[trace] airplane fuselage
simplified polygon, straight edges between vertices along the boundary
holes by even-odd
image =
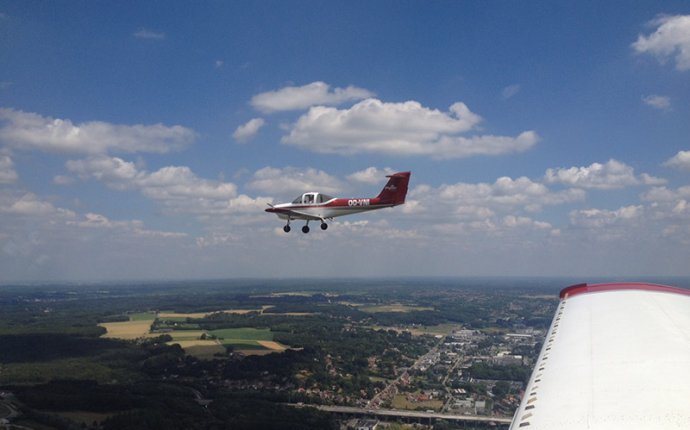
[[[323,203],[311,204],[312,205],[305,204],[285,203],[276,205],[266,210],[268,212],[274,213],[282,219],[322,220],[335,218],[335,217],[353,214],[395,206],[395,204],[389,203],[382,203],[376,198],[356,198],[352,199],[340,198],[335,198]]]

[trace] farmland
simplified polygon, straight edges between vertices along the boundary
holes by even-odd
[[[150,331],[151,325],[154,321],[156,316],[152,313],[137,313],[129,315],[129,321],[120,322],[102,323],[98,324],[105,328],[107,332],[104,336],[109,338],[113,338],[130,340],[150,336]]]
[[[203,318],[213,313],[186,313],[162,312],[158,314],[150,313],[137,313],[129,315],[130,320],[123,322],[104,323],[98,324],[108,330],[104,337],[128,340],[157,336],[161,333],[151,333],[151,325],[157,320],[173,325],[176,329],[166,332],[172,339],[167,344],[172,345],[177,344],[184,349],[187,354],[203,359],[210,359],[225,355],[227,348],[245,355],[261,355],[273,352],[282,352],[290,347],[273,341],[273,335],[269,329],[259,329],[248,327],[211,330],[198,330],[198,324],[189,321]],[[244,310],[230,310],[223,313],[243,315],[250,311]]]
[[[273,352],[282,352],[290,347],[273,341],[273,333],[268,329],[258,329],[249,327],[212,330],[177,330],[167,333],[173,338],[168,344],[178,344],[189,354],[201,359],[212,358],[217,358],[218,354],[223,355],[228,347],[237,352],[241,352],[245,355],[261,355]]]

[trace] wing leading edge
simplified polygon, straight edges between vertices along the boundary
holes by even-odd
[[[690,429],[690,352],[690,290],[660,285],[640,283],[613,283],[593,285],[582,284],[566,288],[561,293],[561,299],[520,406],[513,419],[510,430],[633,429]]]

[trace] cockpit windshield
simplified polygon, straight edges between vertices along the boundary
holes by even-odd
[[[305,193],[293,200],[292,204],[318,204],[327,202],[333,199],[333,197],[324,194],[316,193]]]

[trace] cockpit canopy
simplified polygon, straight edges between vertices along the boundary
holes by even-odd
[[[295,204],[318,204],[325,203],[334,198],[330,196],[322,193],[308,192],[310,193],[305,193],[297,197],[292,203]]]

